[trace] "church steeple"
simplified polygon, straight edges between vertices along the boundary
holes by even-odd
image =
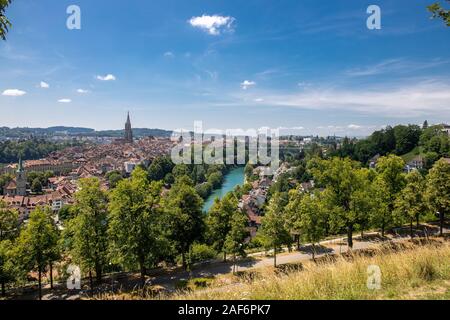
[[[132,130],[130,117],[130,113],[128,111],[127,118],[125,125],[125,129],[124,140],[128,143],[133,143],[133,135]]]
[[[22,173],[24,171],[22,159],[23,158],[19,157],[18,167],[17,169],[17,173]]]

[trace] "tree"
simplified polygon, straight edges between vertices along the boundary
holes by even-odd
[[[32,181],[31,190],[34,193],[41,193],[43,188],[41,182],[39,178],[36,178]]]
[[[236,256],[245,256],[244,244],[249,235],[247,228],[248,222],[248,217],[239,210],[235,210],[232,215],[230,225],[231,226],[224,243],[224,251],[232,255],[233,257],[233,274],[236,270]]]
[[[172,187],[164,200],[163,206],[166,211],[166,223],[168,235],[177,251],[182,257],[182,264],[184,269],[187,269],[186,258],[186,253],[188,253],[192,244],[196,241],[201,239],[204,230],[203,211],[202,212],[203,201],[197,193],[192,185],[185,183],[186,179],[179,179]]]
[[[160,196],[162,188],[161,182],[154,182],[150,183],[147,177],[147,172],[140,168],[136,168],[131,175],[131,179],[120,181],[115,189],[111,192],[110,197],[109,210],[110,214],[109,219],[108,236],[110,240],[110,245],[109,249],[112,262],[117,263],[129,268],[139,267],[142,286],[145,285],[145,279],[147,266],[154,266],[158,262],[161,255],[164,241],[161,236],[160,221],[161,217],[160,206]]]
[[[5,15],[6,8],[11,4],[12,0],[0,0],[0,37],[4,40],[6,40],[6,35],[9,30],[11,26],[11,24],[7,17]]]
[[[324,195],[324,200],[329,208],[333,211],[332,219],[334,222],[335,226],[341,226],[345,228],[347,232],[347,240],[349,248],[353,248],[353,233],[355,225],[358,221],[358,217],[356,211],[357,207],[352,203],[356,193],[360,190],[362,182],[362,175],[357,173],[360,169],[360,164],[348,158],[342,159],[337,157],[330,160],[322,160],[314,159],[309,165],[309,169],[318,183],[326,187],[326,191]],[[362,204],[357,205],[361,206]]]
[[[277,265],[276,257],[277,255],[277,250],[279,250],[283,244],[291,245],[291,237],[288,231],[285,226],[285,221],[284,208],[282,204],[283,200],[280,195],[281,194],[275,193],[271,199],[267,208],[267,211],[265,215],[262,219],[261,234],[263,238],[267,248],[272,248],[274,251],[274,267],[278,266]]]
[[[45,272],[47,266],[52,264],[54,262],[57,255],[58,247],[58,239],[59,235],[51,216],[51,210],[47,208],[38,207],[30,214],[30,218],[28,223],[20,233],[17,244],[17,249],[19,253],[20,260],[26,271],[34,270],[38,272],[39,295],[39,299],[42,299],[42,273]]]
[[[237,200],[232,193],[228,193],[222,200],[216,199],[206,218],[206,222],[207,238],[217,252],[223,252],[224,256],[224,261],[226,261],[226,256],[227,250],[225,250],[224,245],[227,236],[231,229],[232,218],[237,210],[238,212],[238,204]]]
[[[117,185],[123,178],[122,174],[118,171],[110,171],[112,172],[108,172],[105,177],[109,180],[108,181],[110,189],[114,189]]]
[[[13,269],[14,264],[13,253],[13,243],[9,240],[0,240],[0,275],[1,293],[2,297],[6,295],[6,285],[15,279]]]
[[[17,236],[18,232],[19,222],[19,214],[17,210],[8,208],[8,205],[4,202],[0,200],[0,241],[10,239],[8,240],[13,240]]]
[[[440,4],[441,3],[435,3],[431,5],[426,8],[433,14],[432,17],[433,18],[438,18],[442,19],[447,26],[450,26],[450,10],[446,9],[443,8]],[[450,2],[450,0],[447,0],[447,2]]]
[[[413,223],[415,220],[418,228],[419,225],[420,215],[422,215],[426,209],[426,204],[424,200],[425,182],[423,176],[417,171],[413,171],[407,175],[406,178],[407,183],[405,188],[401,191],[397,198],[395,202],[395,212],[397,216],[399,221],[406,219],[410,224],[410,233],[411,239],[413,236]]]
[[[303,195],[298,207],[296,208],[296,212],[299,217],[296,222],[296,228],[299,229],[304,240],[305,241],[312,244],[312,257],[315,261],[315,252],[316,254],[315,244],[319,242],[324,237],[325,233],[324,207],[322,202],[319,196],[314,194],[310,195]]]
[[[443,227],[444,223],[445,215],[450,213],[450,164],[446,159],[438,160],[430,171],[428,175],[427,181],[427,185],[426,198],[429,205],[435,212],[439,213],[440,225],[440,235],[443,236]]]
[[[97,283],[101,281],[103,270],[108,261],[107,253],[108,245],[108,240],[107,233],[108,225],[107,221],[108,215],[108,210],[107,196],[105,192],[101,190],[100,183],[97,178],[90,178],[86,179],[81,179],[79,185],[80,189],[75,195],[76,203],[73,208],[78,214],[68,223],[68,229],[71,236],[70,251],[75,262],[79,264],[84,270],[88,270],[92,289],[92,270],[95,270]]]
[[[405,182],[405,176],[403,172],[405,164],[401,157],[390,155],[385,157],[381,157],[378,161],[376,169],[377,173],[377,177],[375,180],[375,195],[376,193],[379,208],[373,217],[375,222],[378,224],[381,229],[382,238],[384,237],[386,228],[392,223],[393,217],[393,213],[395,205],[395,201],[399,192],[404,188]]]

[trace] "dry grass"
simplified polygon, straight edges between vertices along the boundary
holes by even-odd
[[[279,300],[342,299],[450,299],[450,243],[435,242],[421,247],[410,243],[399,246],[387,246],[374,250],[358,253],[353,256],[329,258],[318,263],[308,262],[302,266],[302,270],[289,273],[281,272],[276,272],[271,268],[258,270],[256,276],[254,270],[250,277],[227,276],[227,280],[232,284],[201,290],[176,294],[167,298],[178,299],[198,299],[203,300],[220,299],[231,300],[254,299],[258,300],[271,299]],[[367,268],[371,265],[376,265],[380,267],[382,274],[381,290],[371,290],[367,288]]]

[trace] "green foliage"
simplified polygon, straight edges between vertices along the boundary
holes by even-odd
[[[16,245],[17,255],[17,262],[26,272],[31,271],[37,271],[39,275],[38,281],[39,279],[40,297],[41,295],[41,274],[45,271],[46,267],[59,259],[59,246],[58,248],[59,233],[51,216],[52,212],[49,208],[37,207],[30,215],[29,221],[25,227],[21,232]]]
[[[5,15],[5,11],[7,7],[11,4],[12,0],[0,0],[0,38],[4,40],[6,40],[6,35],[9,30],[11,26],[11,24],[7,17]]]
[[[0,201],[0,241],[7,240],[13,240],[18,235],[19,223],[19,214],[17,210],[9,208],[5,202]]]
[[[233,215],[238,209],[238,202],[232,193],[228,193],[222,200],[216,198],[213,205],[209,211],[206,217],[206,225],[207,229],[206,234],[207,234],[206,239],[213,247],[217,252],[224,252],[224,244],[227,236],[231,229],[231,222]]]
[[[163,205],[165,212],[164,218],[168,236],[178,253],[182,255],[183,267],[186,267],[186,261],[185,256],[194,242],[198,240],[201,240],[204,228],[203,215],[202,209],[203,201],[192,186],[178,181],[172,187],[164,200]]]
[[[211,247],[206,244],[196,243],[194,243],[191,248],[191,250],[189,254],[189,259],[190,263],[195,263],[202,262],[214,259],[217,257],[217,251],[216,251]]]
[[[73,208],[78,214],[68,222],[68,226],[65,232],[71,236],[69,250],[74,261],[84,270],[95,270],[97,279],[100,280],[104,266],[107,264],[108,242],[107,231],[108,227],[107,220],[107,210],[108,206],[106,193],[101,190],[99,180],[95,178],[80,179],[80,191],[76,193],[76,203]]]
[[[42,193],[43,187],[41,182],[40,179],[36,178],[32,181],[31,188],[31,192],[36,193]]]
[[[153,162],[151,164],[148,169],[148,177],[150,181],[158,181],[163,180],[166,176],[167,175],[173,171],[174,165],[171,160],[169,156],[162,156],[164,157],[159,157],[155,158]]]
[[[118,171],[109,171],[105,176],[105,177],[108,181],[110,189],[114,189],[117,185],[123,178],[122,174]]]
[[[61,150],[69,145],[66,143],[58,143],[52,142],[42,139],[30,139],[18,141],[12,141],[8,140],[0,143],[0,163],[14,163],[18,162],[20,157],[24,160],[29,160],[38,159],[42,158],[46,156],[50,153],[54,151]]]
[[[154,182],[150,183],[147,177],[147,172],[140,168],[136,168],[131,175],[131,179],[120,181],[115,189],[111,192],[110,196],[109,211],[110,211],[108,235],[110,240],[110,255],[112,262],[132,269],[137,266],[140,268],[142,280],[144,280],[147,266],[155,266],[163,255],[167,245],[161,231],[161,216],[160,197],[162,186],[160,182]]]
[[[448,26],[450,26],[450,10],[446,9],[445,9],[437,2],[427,7],[428,11],[429,11],[433,14],[431,18],[435,18],[442,19],[444,23]],[[450,0],[447,0],[447,2],[450,2]]]
[[[13,243],[9,240],[0,240],[0,283],[2,287],[2,295],[5,295],[5,288],[6,284],[15,280],[16,275],[14,271],[14,267],[15,263],[13,253]]]
[[[403,171],[405,164],[401,158],[393,155],[382,157],[378,160],[376,171],[377,171],[377,176],[374,182],[375,193],[374,195],[377,202],[378,210],[375,211],[371,218],[373,224],[381,228],[382,236],[384,236],[385,229],[393,224],[394,215],[393,214],[396,199],[399,192],[404,188],[406,181]]]
[[[407,183],[405,188],[400,192],[395,202],[395,209],[394,213],[397,219],[397,223],[401,223],[405,221],[412,223],[414,221],[419,221],[421,215],[425,213],[427,208],[426,203],[424,199],[425,185],[425,181],[422,175],[417,171],[413,171],[407,175],[406,178]]]
[[[245,256],[245,241],[249,235],[248,229],[247,231],[248,220],[247,216],[239,210],[235,210],[232,215],[230,223],[230,229],[225,239],[224,246],[224,250],[229,254],[233,255],[235,261],[236,256]]]
[[[444,159],[440,159],[442,160],[437,161],[433,167],[430,171],[427,178],[427,186],[426,197],[430,207],[435,212],[439,212],[441,215],[440,219],[441,227],[441,234],[442,231],[444,216],[450,214],[450,164]]]
[[[284,212],[283,202],[284,202],[280,195],[281,194],[275,194],[270,201],[266,211],[265,215],[262,219],[262,225],[260,231],[264,244],[267,249],[274,248],[274,262],[276,266],[276,251],[283,245],[289,245],[292,243],[292,239],[286,227],[286,216]]]

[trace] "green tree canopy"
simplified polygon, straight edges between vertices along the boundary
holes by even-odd
[[[107,252],[108,254],[108,239],[107,235],[108,221],[108,207],[107,196],[105,192],[101,190],[100,183],[97,178],[89,178],[85,179],[81,179],[79,183],[80,190],[75,195],[76,203],[73,208],[78,213],[73,219],[68,222],[68,232],[71,236],[70,243],[70,251],[73,259],[82,269],[88,271],[91,275],[91,270],[95,270],[97,281],[101,280],[103,270],[108,261]]]
[[[144,285],[147,266],[155,266],[160,259],[164,245],[164,239],[160,236],[162,235],[160,221],[160,197],[162,186],[161,182],[154,182],[150,183],[147,177],[147,172],[140,168],[136,168],[133,172],[130,179],[120,181],[115,189],[111,191],[109,209],[110,213],[108,234],[110,241],[110,255],[113,262],[132,269],[138,266],[140,270],[142,285]]]
[[[56,259],[59,248],[58,247],[58,242],[59,234],[57,229],[51,216],[52,212],[49,208],[37,207],[30,215],[29,221],[25,227],[20,233],[17,244],[19,263],[23,266],[25,271],[38,271],[39,293],[39,298],[42,299],[42,273],[45,272],[47,266],[50,266]]]

